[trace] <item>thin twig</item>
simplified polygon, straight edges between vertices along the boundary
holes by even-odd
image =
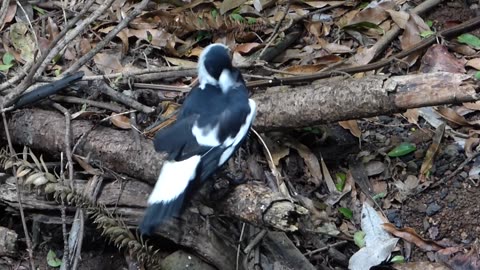
[[[98,90],[102,93],[121,103],[139,111],[143,112],[147,114],[154,112],[155,110],[154,108],[146,106],[142,104],[134,99],[127,96],[113,89],[108,85],[107,84],[102,82],[102,85],[99,85]]]
[[[96,107],[112,111],[118,113],[125,111],[126,109],[122,107],[115,104],[108,103],[92,100],[81,98],[70,96],[66,96],[56,95],[49,98],[52,100],[58,102],[63,102],[77,104],[85,104]]]
[[[307,252],[302,255],[307,256],[308,256],[324,251],[329,249],[335,247],[347,244],[349,242],[345,240],[342,240],[333,244],[328,245],[324,247],[320,248]]]
[[[268,162],[272,173],[276,179],[276,182],[278,190],[281,190],[280,185],[281,187],[281,181],[280,183],[279,175],[274,162],[273,158],[269,149],[267,145],[263,139],[260,135],[255,129],[251,128],[251,131],[256,135],[263,146],[267,154],[269,162]]]
[[[31,269],[36,269],[33,258],[33,251],[32,244],[26,223],[25,218],[21,196],[21,187],[17,175],[16,168],[17,167],[13,166],[13,175],[15,179],[16,185],[17,198],[23,229],[24,230],[27,247],[27,251],[29,256],[29,260]],[[3,111],[2,114],[3,122],[5,131],[10,152],[11,155],[15,155],[15,151],[13,147],[9,131],[5,113]],[[0,107],[1,109],[1,104]]]
[[[238,270],[239,270],[239,261],[241,249],[241,242],[243,241],[243,237],[246,225],[246,223],[242,223],[242,226],[239,238],[237,247],[236,260],[236,265],[235,269]]]
[[[62,223],[62,231],[64,244],[64,248],[62,261],[61,270],[64,269],[70,269],[69,255],[68,234],[66,224],[66,211],[65,202],[63,198],[61,198],[61,207],[60,207]],[[61,173],[60,171],[61,178],[65,185],[64,168],[64,164],[63,162],[64,158],[64,154],[65,153],[61,152],[61,168],[60,166]]]

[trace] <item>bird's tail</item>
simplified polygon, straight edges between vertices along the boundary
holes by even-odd
[[[169,219],[169,218],[178,216],[182,211],[185,193],[182,193],[181,195],[171,201],[165,202],[154,203],[148,206],[144,217],[142,222],[140,226],[140,231],[142,235],[151,235],[155,231],[156,227]]]
[[[202,156],[196,155],[185,160],[179,161],[165,161],[160,172],[159,177],[151,194],[148,200],[149,205],[146,212],[140,228],[142,234],[151,234],[155,229],[159,225],[172,216],[178,216],[181,212],[188,187],[191,186],[191,181],[195,179],[197,169]]]

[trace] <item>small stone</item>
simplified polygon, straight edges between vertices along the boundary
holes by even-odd
[[[448,194],[448,189],[445,188],[441,190],[440,193],[440,197],[442,200],[446,198]]]
[[[466,179],[468,177],[468,173],[464,171],[462,171],[459,175],[461,178]]]
[[[435,202],[432,203],[427,206],[426,212],[427,216],[432,216],[434,215],[440,211],[442,207]]]

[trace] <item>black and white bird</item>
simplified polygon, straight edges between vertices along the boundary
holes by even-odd
[[[171,126],[161,130],[157,133],[154,141],[155,151],[168,153],[168,157],[164,163],[155,186],[148,200],[148,206],[140,229],[142,234],[151,234],[161,223],[174,216],[178,216],[183,209],[185,202],[199,187],[205,181],[226,162],[241,145],[248,133],[256,114],[256,105],[254,101],[248,98],[248,91],[240,71],[232,66],[228,48],[221,44],[211,44],[204,49],[199,57],[198,68],[199,86],[193,89],[187,97],[175,123]]]

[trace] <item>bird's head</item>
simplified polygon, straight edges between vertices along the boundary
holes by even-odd
[[[199,58],[198,67],[198,77],[200,85],[202,89],[208,84],[216,86],[220,86],[223,92],[228,91],[233,86],[238,83],[244,83],[243,79],[239,71],[235,68],[232,65],[229,48],[222,44],[216,43],[208,46],[203,50]]]

